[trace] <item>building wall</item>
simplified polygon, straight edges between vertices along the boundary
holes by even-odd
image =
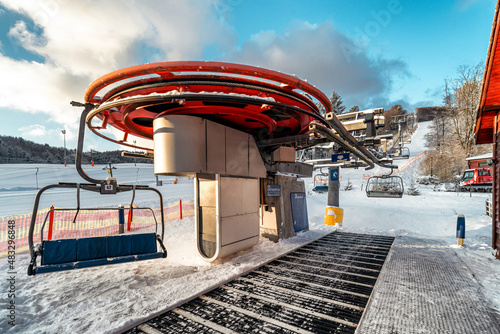
[[[468,163],[469,169],[472,169],[482,167],[489,167],[488,164],[487,159],[479,159],[477,160],[469,160]]]
[[[493,145],[493,160],[494,162],[492,167],[494,171],[493,176],[493,207],[492,230],[492,245],[493,249],[496,249],[496,257],[500,259],[500,197],[500,164],[496,162],[499,157],[500,159],[500,135],[499,131],[500,127],[499,124],[500,118],[497,113],[495,128],[495,131]]]

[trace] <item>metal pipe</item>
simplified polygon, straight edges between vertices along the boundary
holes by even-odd
[[[165,229],[164,221],[163,200],[163,199],[162,195],[160,191],[154,188],[151,188],[147,186],[135,185],[119,185],[117,188],[117,192],[128,191],[133,190],[134,188],[138,190],[148,190],[156,192],[158,194],[160,202],[161,218],[162,225],[161,238],[163,241],[164,235],[164,227]]]
[[[124,232],[125,221],[124,214],[124,209],[123,205],[120,205],[119,208],[118,213],[119,211],[119,234],[123,234]]]
[[[41,195],[47,190],[54,188],[62,187],[66,187],[66,186],[58,184],[53,184],[44,187],[37,192],[34,203],[29,231],[28,240],[30,251],[31,256],[33,259],[34,253],[34,245],[33,241],[34,229],[36,221],[37,214],[40,201]]]
[[[357,140],[349,133],[338,119],[333,113],[331,113],[326,115],[326,119],[332,128],[336,130],[339,135],[341,136],[353,146],[365,155],[369,159],[372,161],[372,166],[373,168],[373,163],[385,167],[384,165],[380,163],[377,157],[376,157],[368,150],[363,146],[361,146]]]
[[[91,183],[98,184],[105,182],[104,180],[100,180],[89,177],[87,173],[83,170],[82,165],[83,148],[85,132],[85,128],[86,118],[88,114],[94,107],[94,105],[87,103],[84,105],[80,103],[74,102],[70,102],[74,106],[83,106],[85,107],[81,114],[80,119],[78,138],[77,149],[76,153],[75,166],[79,175],[85,180]]]
[[[73,222],[74,223],[75,223],[80,210],[80,184],[78,183],[76,184],[77,194],[77,210],[74,217]]]
[[[329,168],[329,173],[328,192],[327,205],[329,206],[340,207],[339,204],[339,200],[340,196],[339,193],[340,187],[339,176],[340,178],[339,172],[339,168]],[[332,180],[332,175],[331,177],[332,170],[336,170],[337,176],[336,180]]]
[[[356,148],[341,138],[326,127],[320,124],[315,123],[310,125],[310,129],[317,132],[322,135],[326,137],[330,140],[335,142],[351,152],[357,156],[362,160],[368,164],[370,169],[374,167],[374,163],[361,152]]]
[[[131,222],[129,223],[130,225],[133,217],[133,203],[135,198],[136,186],[135,184],[133,187],[132,193],[132,197],[129,207],[130,205],[129,213],[129,217],[128,221]],[[129,224],[129,228],[130,226]]]

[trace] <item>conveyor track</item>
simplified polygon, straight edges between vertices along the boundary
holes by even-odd
[[[126,334],[155,333],[354,333],[359,324],[385,260],[393,243],[394,237],[338,232],[333,232],[307,245],[303,246],[211,291],[129,330]]]

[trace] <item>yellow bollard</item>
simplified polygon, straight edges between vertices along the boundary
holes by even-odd
[[[343,214],[344,210],[340,208],[332,206],[327,206],[325,211],[325,215],[324,224],[327,225],[335,225],[336,223],[340,226],[342,226],[343,216]]]

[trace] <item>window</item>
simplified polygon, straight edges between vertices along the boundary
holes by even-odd
[[[472,179],[473,177],[474,172],[472,171],[467,171],[464,173],[463,180],[464,181],[468,181]]]
[[[479,172],[479,176],[491,176],[490,170],[482,170],[480,171]]]

